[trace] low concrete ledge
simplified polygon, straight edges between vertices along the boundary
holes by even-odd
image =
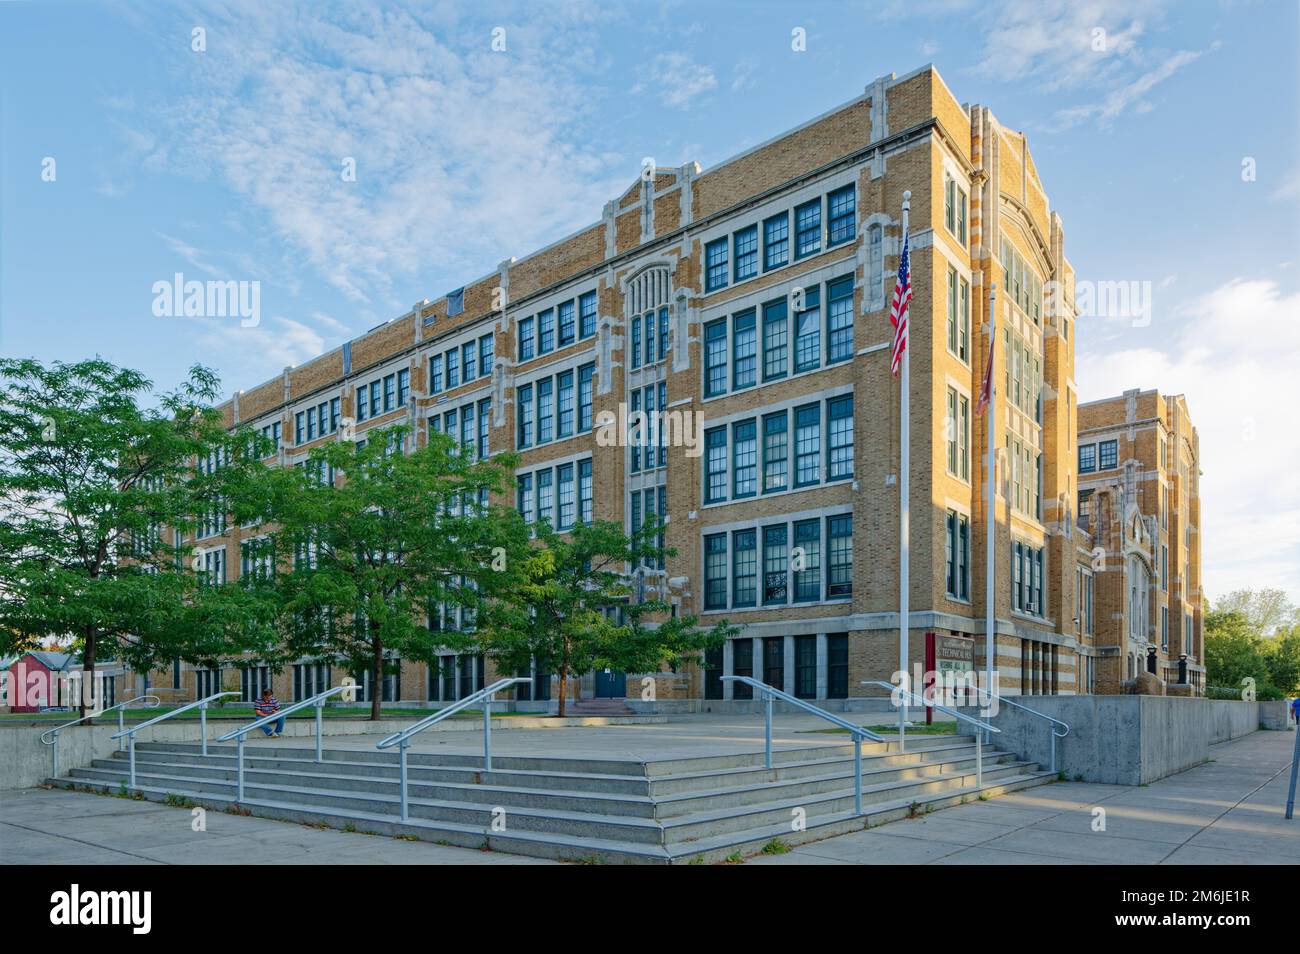
[[[53,774],[53,747],[40,743],[40,736],[59,722],[44,724],[0,722],[0,790],[31,787],[41,784]],[[119,729],[111,714],[104,724],[66,728],[60,733],[58,757],[60,773],[87,766],[97,759],[108,758],[119,745],[110,738]],[[662,715],[543,717],[509,715],[492,719],[493,732],[516,730],[639,724],[659,724],[669,721]],[[323,720],[323,737],[393,733],[412,725],[420,717],[408,716],[401,719],[378,720],[327,718]],[[144,730],[138,742],[200,742],[200,723],[196,720],[175,719]],[[314,737],[314,719],[293,714],[286,719],[283,738]],[[451,718],[430,728],[429,732],[482,731],[481,717]],[[209,740],[253,719],[212,718],[208,721]]]
[[[1143,785],[1202,763],[1210,757],[1210,745],[1246,735],[1259,727],[1258,703],[1229,700],[1132,695],[1096,696],[1014,696],[1014,700],[1069,724],[1072,729],[1067,737],[1057,740],[1057,768],[1067,779],[1112,784]],[[989,721],[1001,731],[995,744],[1047,768],[1051,762],[1051,729],[1044,719],[1005,705]],[[977,715],[977,708],[964,710]]]

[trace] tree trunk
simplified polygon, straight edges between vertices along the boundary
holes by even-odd
[[[567,691],[567,682],[568,666],[567,661],[562,661],[558,674],[559,678],[559,695],[557,716],[563,718],[566,713]]]
[[[378,633],[378,627],[371,622],[372,634],[373,660],[372,667],[371,712],[370,719],[377,722],[381,716],[382,683],[383,673],[383,652],[382,641]]]

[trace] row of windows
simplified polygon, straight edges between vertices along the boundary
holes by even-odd
[[[846,598],[852,596],[853,543],[851,514],[833,516],[706,535],[704,539],[704,600],[706,610],[780,605]],[[760,573],[760,534],[762,548]]]
[[[1032,446],[1008,435],[1007,440],[1007,452],[1010,469],[1010,496],[1013,509],[1040,520],[1042,516],[1042,453],[1036,453]]]
[[[633,491],[630,498],[630,521],[632,535],[638,533],[644,525],[657,515],[665,518],[667,514],[666,498],[667,488],[662,485],[656,488]],[[664,546],[664,533],[657,534],[656,546],[662,550]],[[656,562],[657,569],[664,569],[664,561],[662,554]]]
[[[1043,586],[1044,550],[1017,542],[1012,545],[1011,559],[1012,597],[1012,608],[1018,611],[1040,616],[1044,616]]]
[[[336,432],[340,423],[341,399],[336,397],[295,414],[295,444],[300,445]],[[274,436],[277,451],[279,447],[279,424],[274,424]],[[362,391],[358,389],[358,405],[360,408]],[[265,427],[263,433],[268,434]]]
[[[491,376],[494,358],[494,333],[488,333],[473,341],[465,342],[459,348],[454,347],[444,353],[431,355],[428,360],[429,393],[434,394],[453,389],[464,383]]]
[[[1117,467],[1118,457],[1117,440],[1109,440],[1096,443],[1078,446],[1078,469],[1080,474],[1095,472],[1099,470],[1107,470]]]
[[[593,385],[595,365],[590,363],[576,369],[576,395],[575,390],[575,371],[569,370],[516,388],[516,449],[522,449],[573,436],[591,430],[593,423]]]
[[[579,339],[594,336],[596,330],[597,304],[596,292],[592,291],[543,310],[535,314],[517,320],[518,349],[517,354],[520,362],[554,351],[558,347],[564,347]]]
[[[215,535],[225,532],[227,525],[227,515],[225,503],[219,500],[204,512],[198,515],[196,525],[196,539]],[[198,458],[196,462],[196,469],[200,475],[212,475],[227,463],[226,450],[218,448],[208,454]]]
[[[1003,288],[1024,312],[1031,317],[1036,325],[1041,322],[1042,282],[1009,239],[1003,237],[1001,244],[1001,261],[1004,273]]]
[[[764,273],[852,240],[856,234],[856,197],[853,185],[848,185],[786,211],[764,219],[761,224],[761,269]],[[705,245],[705,291],[710,292],[756,277],[760,272],[760,224],[755,223]]]
[[[410,369],[404,368],[394,373],[378,378],[366,385],[358,385],[356,392],[356,421],[361,422],[406,406],[410,388]]]
[[[459,442],[464,451],[473,459],[486,459],[489,454],[490,413],[491,399],[482,399],[477,404],[471,403],[428,416],[429,432],[446,434]]]
[[[759,383],[759,336],[761,332],[762,356],[761,379],[764,383],[850,359],[853,355],[853,276],[849,275],[812,288],[796,289],[792,295],[706,323],[704,331],[705,373],[705,397],[711,397],[751,387]],[[823,320],[822,297],[824,290],[826,301],[825,316]],[[792,310],[794,314],[793,329],[788,317]]]
[[[571,529],[576,523],[591,524],[593,515],[593,491],[592,460],[588,459],[542,469],[516,476],[516,508],[528,524],[545,522],[559,531]]]
[[[769,493],[851,478],[853,474],[853,399],[851,394],[837,398],[763,415],[705,431],[705,503],[711,503],[748,498],[761,493]],[[793,448],[791,444],[791,415],[793,419]],[[763,430],[760,455],[759,425]]]
[[[649,366],[663,360],[667,357],[669,342],[669,309],[663,305],[657,311],[651,310],[643,316],[634,316],[630,323],[629,361],[631,369],[635,370],[643,366]]]
[[[261,435],[272,443],[272,454],[277,452],[281,449],[282,429],[281,421],[275,421],[259,429]]]
[[[661,382],[641,389],[633,389],[630,396],[630,410],[628,428],[628,443],[630,450],[630,472],[634,473],[666,466],[667,461],[666,390],[666,382]]]
[[[967,229],[968,199],[966,191],[962,189],[953,177],[945,175],[945,225],[948,231],[952,234],[964,245],[967,240]]]
[[[797,698],[817,699],[818,668],[816,635],[794,636],[794,661],[793,686],[787,686],[785,668],[785,636],[766,637],[759,640],[763,681],[778,688],[789,688]],[[732,665],[730,673],[724,673],[724,649],[719,647],[706,651],[704,661],[704,695],[706,699],[715,700],[724,698],[723,675],[754,676],[754,639],[744,638],[732,641]],[[826,635],[825,698],[848,698],[848,635],[843,633]],[[732,683],[734,699],[752,699],[752,687],[738,682]]]

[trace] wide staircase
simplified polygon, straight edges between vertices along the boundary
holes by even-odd
[[[394,752],[325,748],[318,764],[314,749],[288,743],[259,744],[244,755],[244,799],[238,803],[235,746],[209,745],[205,756],[198,744],[137,743],[135,792],[147,799],[230,810],[289,821],[565,860],[658,864],[715,861],[759,851],[774,839],[792,845],[1050,781],[1054,776],[993,747],[982,748],[982,785],[976,778],[976,742],[972,736],[909,737],[902,752],[897,741],[861,742],[863,814],[854,813],[853,744],[777,749],[767,769],[762,752],[656,761],[497,756],[488,772],[478,756],[408,752],[408,820],[400,820],[400,769]],[[58,787],[118,793],[129,787],[129,754],[118,752],[48,783]]]

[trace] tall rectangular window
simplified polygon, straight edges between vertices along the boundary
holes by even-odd
[[[821,200],[820,198],[799,206],[795,210],[795,237],[796,259],[820,252],[821,248]]]
[[[852,394],[827,401],[827,419],[828,449],[827,454],[828,480],[847,479],[853,476],[854,423]]]
[[[784,643],[786,639],[781,636],[775,637],[766,637],[762,639],[763,667],[763,682],[780,689],[784,689],[785,671]]]
[[[574,467],[571,463],[557,467],[558,507],[558,529],[565,530],[572,528],[575,524],[576,512],[576,506],[574,475]]]
[[[487,334],[479,338],[479,372],[481,376],[489,376],[493,370],[494,354],[494,338],[492,334]]]
[[[802,554],[802,570],[795,563],[794,582],[794,602],[815,601],[821,599],[821,521],[817,519],[802,521],[794,523],[794,545]]]
[[[732,446],[733,464],[733,498],[753,496],[757,488],[757,459],[756,422],[752,419],[733,424]]]
[[[852,596],[853,559],[852,514],[845,514],[827,518],[828,554],[828,569],[826,595],[828,599]]]
[[[579,326],[579,336],[584,339],[592,336],[596,333],[597,311],[597,293],[593,291],[581,295],[578,300]]]
[[[821,325],[820,288],[814,287],[805,291],[805,309],[795,315],[796,332],[795,345],[795,371],[799,372],[819,367],[821,357]]]
[[[957,353],[958,347],[958,279],[956,268],[949,266],[947,270],[946,303],[946,311],[947,347],[950,352]]]
[[[576,335],[575,312],[575,303],[572,299],[558,305],[559,343],[561,347],[570,344],[575,340]]]
[[[831,282],[827,286],[827,362],[832,363],[847,360],[853,357],[853,279],[851,275]]]
[[[396,394],[396,379],[395,375],[388,375],[383,378],[383,408],[384,412],[390,412],[395,408],[396,404],[395,400]]]
[[[555,317],[553,309],[547,309],[538,313],[539,354],[545,354],[554,350],[555,344]]]
[[[1078,469],[1080,474],[1094,472],[1096,469],[1096,444],[1080,445],[1078,449]]]
[[[947,533],[946,546],[946,587],[948,595],[966,601],[969,597],[969,522],[967,517],[949,509],[947,513],[946,529]]]
[[[372,418],[381,414],[381,380],[375,380],[369,384],[369,413]]]
[[[477,370],[477,342],[471,341],[462,345],[462,363],[464,380],[467,382],[474,380],[478,375]]]
[[[795,662],[795,678],[794,693],[797,698],[808,699],[816,699],[817,681],[817,635],[812,635],[794,636]]]
[[[727,334],[726,319],[719,319],[709,323],[705,329],[705,390],[706,396],[720,395],[726,391],[727,377]]]
[[[652,311],[646,314],[644,318],[644,362],[647,366],[656,362],[656,346],[657,342],[656,327],[656,313]]]
[[[593,384],[595,364],[585,364],[578,369],[578,432],[585,432],[591,430],[593,423]]]
[[[445,356],[446,368],[446,385],[449,390],[458,386],[460,382],[459,369],[459,354],[458,350],[453,348],[447,352]]]
[[[533,415],[534,411],[532,399],[533,391],[532,385],[525,385],[516,389],[515,411],[517,416],[517,448],[527,448],[533,444]]]
[[[733,316],[732,348],[733,352],[733,389],[737,390],[753,386],[757,380],[757,347],[754,309],[750,309]]]
[[[549,467],[536,472],[537,486],[537,516],[538,522],[545,522],[553,526],[553,472]]]
[[[788,414],[784,410],[773,414],[765,415],[763,419],[763,493],[785,490],[788,486]]]
[[[716,427],[705,432],[706,502],[711,503],[726,499],[727,483],[727,436],[725,427]]]
[[[732,578],[733,590],[732,607],[752,607],[756,605],[757,591],[757,552],[756,529],[734,531],[732,535],[732,555],[733,569]]]
[[[724,288],[728,283],[728,248],[729,240],[724,237],[708,243],[705,248],[705,288],[706,292]]]
[[[786,298],[763,304],[764,377],[764,381],[776,380],[785,377],[788,372],[789,362],[789,335]]]
[[[957,353],[959,358],[966,362],[970,360],[969,342],[970,332],[970,295],[969,284],[964,278],[959,281],[958,330]]]
[[[548,377],[537,381],[537,440],[539,444],[553,440],[554,434],[553,380]]]
[[[725,534],[712,534],[706,536],[704,541],[705,559],[704,573],[705,581],[705,609],[725,609],[727,604],[727,546]]]
[[[735,281],[739,282],[745,279],[753,277],[758,274],[758,239],[757,226],[752,226],[738,231],[734,235],[734,263]]]
[[[669,345],[669,312],[668,307],[664,306],[659,309],[659,356],[660,360],[666,359]]]
[[[409,368],[405,368],[398,371],[397,376],[397,402],[398,406],[405,406],[408,399],[410,387],[410,372]]]
[[[579,462],[578,471],[579,518],[583,524],[591,524],[593,517],[593,491],[592,462],[590,458]]]
[[[847,698],[848,692],[848,634],[829,634],[827,638],[827,697],[832,699]]]
[[[1099,469],[1114,469],[1117,465],[1117,441],[1113,440],[1100,442],[1098,446],[1099,452]]]
[[[750,678],[754,676],[754,640],[750,638],[739,638],[732,640],[733,656],[733,674]],[[733,685],[733,698],[739,700],[748,700],[753,698],[753,687],[747,684],[736,681]]]
[[[531,473],[517,476],[517,510],[524,518],[525,522],[530,524],[534,522],[533,479]]]
[[[517,348],[520,362],[536,357],[535,319],[530,316],[519,320],[517,332],[518,336]]]
[[[789,213],[782,213],[765,220],[763,224],[764,236],[764,271],[785,265],[789,260]]]
[[[821,474],[821,447],[820,424],[821,409],[816,403],[795,409],[795,486],[799,487],[819,483]]]
[[[787,600],[787,586],[789,567],[787,528],[785,524],[763,527],[763,605],[785,604]]]
[[[642,319],[639,315],[631,320],[630,344],[628,348],[631,368],[636,369],[640,367],[642,358],[641,347],[641,333]]]
[[[572,371],[562,372],[557,377],[558,405],[558,418],[557,431],[560,438],[570,437],[574,433],[575,417],[574,392],[574,376]]]
[[[431,394],[436,394],[442,391],[443,383],[443,364],[441,355],[434,355],[429,358],[429,389]]]
[[[855,190],[853,185],[848,185],[828,194],[828,246],[833,246],[855,239]]]
[[[477,458],[486,459],[489,455],[489,441],[490,423],[489,416],[491,404],[490,399],[483,399],[478,404]]]

